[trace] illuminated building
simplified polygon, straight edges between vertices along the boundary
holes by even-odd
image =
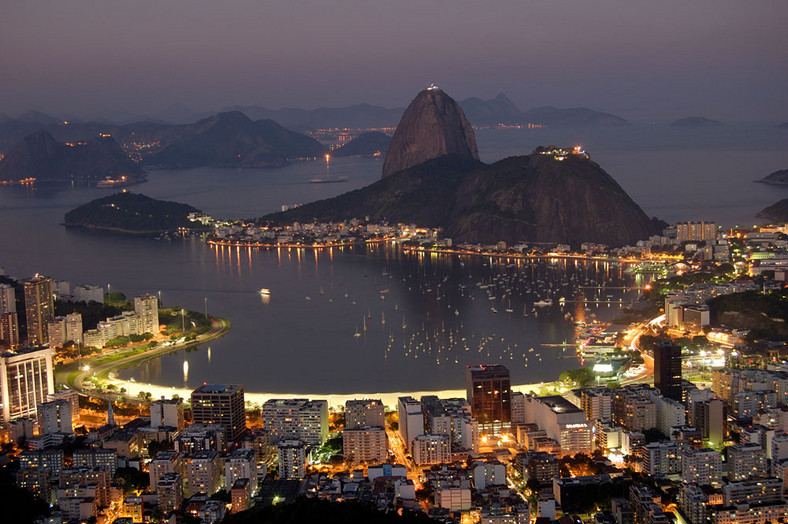
[[[182,475],[184,471],[182,455],[178,451],[166,450],[158,452],[149,464],[149,482],[151,487],[156,486],[158,482],[164,475],[171,474],[175,474]]]
[[[679,243],[690,241],[711,241],[716,239],[717,233],[717,227],[716,222],[694,221],[688,222],[680,222],[676,224],[676,238]]]
[[[244,389],[242,385],[210,385],[206,384],[193,391],[191,397],[192,419],[195,424],[219,424],[224,430],[224,444],[228,445],[242,436],[246,431]]]
[[[134,304],[135,312],[141,319],[141,333],[145,333],[158,334],[159,330],[158,303],[157,296],[139,296],[134,298]]]
[[[612,414],[612,391],[606,387],[599,387],[595,388],[584,388],[581,392],[581,406],[588,420],[595,420],[610,421]]]
[[[466,395],[474,417],[478,422],[481,430],[498,433],[511,427],[511,395],[509,370],[505,366],[499,365],[466,366]]]
[[[682,458],[682,479],[686,482],[695,482],[701,485],[719,485],[721,481],[723,470],[721,453],[708,448],[697,450],[688,449],[684,448]]]
[[[15,291],[14,287],[8,284],[0,284],[0,314],[16,312]]]
[[[256,452],[252,449],[239,448],[233,451],[227,459],[225,463],[225,484],[227,492],[232,489],[237,480],[246,479],[250,482],[248,488],[252,493],[257,489],[256,458]]]
[[[150,407],[151,421],[151,427],[155,428],[166,427],[176,428],[179,431],[183,429],[185,424],[184,422],[183,403],[182,399],[178,398],[176,399],[162,399],[152,402]]]
[[[18,314],[15,312],[6,313],[0,314],[0,340],[5,341],[10,349],[16,349],[20,344],[18,321]]]
[[[54,400],[56,401],[45,402],[39,405],[38,410],[38,416],[40,428],[40,433],[44,435],[52,433],[73,433],[72,418],[72,404],[67,400]]]
[[[412,442],[415,437],[424,434],[424,417],[422,403],[411,397],[398,397],[399,432],[400,436],[408,449],[410,448]]]
[[[219,458],[219,452],[212,450],[203,450],[196,453],[188,459],[187,466],[187,480],[188,492],[190,497],[196,494],[202,494],[211,495],[217,491],[220,487],[221,468]]]
[[[346,429],[352,429],[365,426],[374,427],[385,427],[385,417],[384,406],[381,400],[375,400],[369,399],[367,400],[347,400],[345,406],[345,425]]]
[[[559,447],[563,454],[590,453],[593,449],[593,425],[586,417],[584,412],[560,396],[549,396],[541,397],[527,396],[526,401],[526,423],[535,424],[546,433],[546,437],[553,440]]]
[[[328,437],[328,406],[326,400],[290,399],[271,399],[263,404],[263,420],[264,428],[269,432],[272,443],[282,440],[288,440],[297,439],[308,445],[321,445]]]
[[[418,465],[447,463],[451,461],[451,452],[449,435],[418,435],[412,441],[412,445],[411,449],[414,462]]]
[[[34,346],[48,343],[48,339],[47,324],[54,319],[54,303],[52,291],[52,280],[47,277],[38,275],[24,281],[24,291],[27,322],[28,342]]]
[[[753,477],[765,477],[768,475],[766,458],[764,450],[761,444],[751,443],[729,446],[727,449],[728,461],[727,459],[728,477],[731,481],[747,480]]]
[[[183,486],[183,477],[176,473],[167,473],[159,477],[155,485],[155,489],[158,499],[158,508],[161,512],[163,516],[171,512],[179,510],[184,501]],[[152,488],[155,484],[151,484]]]
[[[302,441],[295,439],[279,441],[278,447],[278,456],[279,478],[284,480],[293,479],[300,479],[305,476],[306,458],[305,446]]]
[[[0,392],[2,396],[2,408],[3,422],[7,423],[14,419],[22,417],[36,417],[38,406],[47,400],[47,395],[54,393],[53,356],[53,350],[49,348],[12,352],[6,352],[0,356]]]
[[[342,434],[343,442],[343,454],[347,463],[352,464],[359,464],[367,462],[378,463],[386,462],[388,455],[388,439],[384,428],[380,427],[357,427],[352,429],[345,429]]]

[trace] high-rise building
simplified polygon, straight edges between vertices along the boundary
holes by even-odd
[[[203,385],[192,392],[191,399],[192,416],[194,424],[220,424],[224,430],[224,440],[225,446],[241,437],[246,431],[244,389],[242,385]]]
[[[305,476],[306,460],[306,455],[304,443],[296,439],[291,440],[283,440],[278,443],[278,460],[279,478],[284,480],[289,479],[300,479]]]
[[[203,450],[196,453],[188,459],[187,468],[187,480],[189,496],[200,494],[211,495],[220,489],[221,468],[218,452],[213,450]]]
[[[179,452],[170,450],[159,451],[149,464],[149,480],[150,486],[156,486],[161,477],[168,474],[175,474],[182,475],[184,470],[182,456]]]
[[[2,412],[3,422],[7,424],[11,420],[22,417],[36,417],[38,406],[47,400],[47,395],[54,393],[53,352],[51,348],[43,348],[14,352],[6,352],[0,356],[0,391],[2,402]]]
[[[170,427],[175,428],[179,431],[183,429],[185,424],[184,420],[183,403],[182,399],[178,398],[168,399],[162,398],[162,399],[152,402],[150,407],[151,421],[151,427],[155,428],[162,427]]]
[[[663,396],[680,402],[682,399],[682,373],[681,366],[682,362],[681,351],[681,346],[670,342],[664,342],[656,345],[654,351],[654,375],[655,387],[660,390]]]
[[[256,454],[254,449],[238,448],[228,457],[225,463],[225,485],[228,492],[232,489],[236,481],[242,479],[246,479],[252,484],[248,487],[251,493],[257,490]]]
[[[747,480],[754,477],[764,477],[768,476],[768,472],[766,454],[763,448],[760,444],[752,443],[746,443],[727,447],[728,461],[727,459],[728,473],[728,477],[730,481]]]
[[[159,330],[158,301],[157,296],[140,296],[134,298],[134,305],[136,314],[141,318],[142,324],[142,332],[147,333],[158,334]]]
[[[158,478],[155,488],[158,498],[158,507],[163,516],[171,512],[179,510],[184,501],[183,486],[183,477],[176,473],[167,473]]]
[[[82,339],[83,327],[82,316],[80,313],[72,312],[66,316],[66,342],[71,341],[80,347],[82,344]]]
[[[388,457],[388,440],[385,430],[381,427],[358,427],[351,429],[345,429],[343,432],[343,454],[346,461],[350,464],[360,464],[366,462],[381,463],[386,461]]]
[[[53,433],[73,433],[72,410],[72,405],[68,400],[62,399],[43,403],[38,406],[38,416],[41,434],[45,435]]]
[[[328,406],[326,400],[288,399],[271,399],[263,404],[263,420],[264,428],[269,432],[272,444],[282,440],[290,440],[297,439],[308,445],[321,445],[328,437]]]
[[[417,436],[424,434],[424,413],[422,403],[409,396],[398,398],[398,431],[407,449],[409,449],[414,438]]]
[[[597,387],[595,388],[584,388],[581,393],[581,407],[585,413],[588,420],[595,420],[610,421],[612,416],[612,391],[606,387]]]
[[[511,403],[510,374],[508,369],[503,365],[490,365],[470,366],[466,367],[466,387],[467,399],[471,406],[473,416],[478,422],[481,430],[497,433],[511,426]]]
[[[8,284],[0,284],[0,314],[16,312],[15,293],[14,287]]]
[[[0,341],[4,341],[10,349],[15,349],[20,345],[20,341],[18,323],[18,314],[15,312],[6,313],[0,314]]]
[[[685,448],[682,454],[682,480],[686,482],[694,482],[700,485],[720,485],[723,472],[722,458],[720,453],[712,449],[706,448],[698,450],[694,450]]]
[[[47,277],[37,275],[24,281],[24,286],[25,306],[27,321],[28,342],[34,346],[45,344],[48,342],[48,335],[47,326],[50,321],[54,319],[54,303],[52,291],[52,280]]]
[[[345,429],[352,429],[366,426],[373,427],[385,427],[385,411],[384,406],[381,400],[366,399],[364,400],[347,400],[345,406]]]
[[[411,450],[414,462],[418,465],[431,464],[437,464],[450,462],[451,458],[450,439],[448,435],[421,435],[415,437],[412,442]]]

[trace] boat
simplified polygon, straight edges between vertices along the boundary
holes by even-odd
[[[541,300],[534,302],[534,306],[539,307],[544,307],[551,306],[554,302],[550,299],[543,299],[545,300]]]
[[[332,183],[337,183],[346,182],[349,178],[346,176],[340,176],[342,177],[330,178],[313,178],[309,180],[309,183],[315,184]]]
[[[259,290],[259,294],[263,296],[269,296],[270,294],[270,289],[268,288],[262,288]]]

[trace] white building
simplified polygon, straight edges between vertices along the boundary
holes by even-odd
[[[247,479],[249,482],[248,488],[252,494],[257,490],[256,455],[254,449],[248,449],[240,448],[233,451],[225,463],[225,483],[226,489],[229,493],[236,481],[240,479]]]
[[[367,399],[362,400],[347,400],[345,406],[345,429],[351,429],[362,427],[385,427],[385,408],[381,400]]]
[[[351,464],[358,464],[367,462],[378,463],[385,462],[388,457],[388,440],[385,429],[381,427],[356,427],[352,429],[345,429],[343,432],[343,452],[345,461]]]
[[[707,448],[705,449],[695,450],[684,448],[682,456],[682,479],[686,482],[694,482],[701,485],[720,485],[723,473],[722,458],[720,453],[712,449]]]
[[[203,494],[210,495],[216,492],[220,487],[221,468],[219,460],[219,452],[212,450],[203,450],[196,453],[188,459],[187,468],[187,484],[190,497],[196,494]]]
[[[159,330],[158,300],[156,296],[139,296],[134,298],[134,303],[135,313],[141,318],[141,333],[146,333],[158,334]]]
[[[282,440],[300,440],[307,445],[321,445],[328,437],[328,406],[326,400],[290,399],[271,399],[263,404],[263,419],[264,427],[270,434],[272,443]]]
[[[170,427],[175,428],[179,431],[185,427],[183,408],[183,402],[181,398],[173,399],[163,399],[152,402],[150,407],[151,421],[151,427],[155,428],[166,427]]]
[[[541,429],[545,431],[547,436],[557,442],[564,454],[589,453],[593,452],[593,425],[586,417],[584,412],[560,396],[551,396],[541,397],[527,396],[526,401],[526,423],[535,424]]]
[[[422,403],[410,397],[399,397],[398,402],[399,428],[399,433],[407,448],[410,448],[414,438],[424,434],[424,418]]]
[[[73,433],[73,429],[72,406],[70,401],[63,399],[43,403],[38,406],[38,417],[40,428],[40,434],[44,435],[52,433]]]
[[[53,350],[49,348],[13,352],[9,351],[0,355],[0,393],[2,397],[2,416],[5,424],[16,418],[25,417],[37,417],[37,406],[47,401],[47,395],[54,393],[53,358]]]
[[[760,444],[750,443],[731,446],[727,448],[728,459],[727,462],[729,480],[733,481],[746,480],[752,477],[765,477],[768,475],[766,458],[764,450]]]

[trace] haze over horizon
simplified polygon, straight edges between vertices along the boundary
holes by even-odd
[[[93,119],[113,112],[154,116],[179,103],[198,113],[239,105],[312,108],[368,103],[388,107],[403,107],[424,87],[433,81],[458,100],[474,96],[488,99],[503,91],[524,111],[539,106],[588,107],[638,121],[667,122],[694,114],[724,121],[788,121],[788,66],[782,54],[788,45],[784,22],[788,17],[788,2],[762,0],[754,2],[715,1],[635,3],[606,0],[591,2],[497,2],[494,7],[474,2],[403,1],[395,4],[358,0],[271,2],[244,0],[213,2],[181,0],[108,3],[95,0],[74,0],[70,2],[19,2],[6,5],[0,26],[0,112],[15,116],[32,109]]]

